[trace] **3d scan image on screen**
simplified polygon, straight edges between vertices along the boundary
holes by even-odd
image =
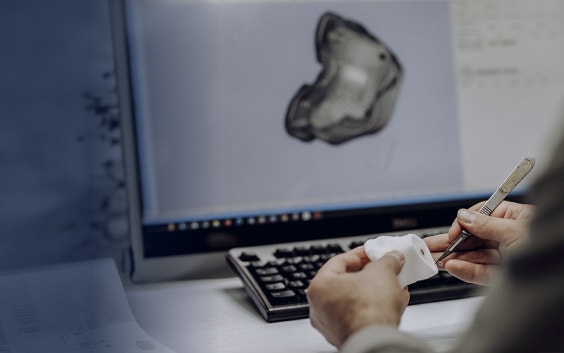
[[[208,2],[185,0],[130,0],[129,45],[139,153],[144,220],[148,226],[172,223],[194,224],[198,231],[215,220],[230,219],[234,227],[248,219],[256,220],[265,215],[288,215],[302,212],[346,210],[459,193],[463,185],[452,46],[448,3],[441,1],[280,1]]]
[[[328,12],[321,17],[318,23],[315,36],[315,44],[317,60],[323,67],[315,82],[311,85],[303,85],[290,103],[286,118],[286,129],[289,134],[303,141],[310,141],[316,138],[332,144],[339,144],[364,135],[376,133],[384,127],[392,116],[402,77],[402,67],[396,56],[382,41],[367,31],[363,25],[352,20],[345,19],[334,13]]]

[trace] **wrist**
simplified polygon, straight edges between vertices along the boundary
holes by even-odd
[[[401,319],[401,315],[390,310],[373,310],[364,308],[364,309],[351,316],[345,328],[345,339],[369,326],[380,325],[398,327]]]

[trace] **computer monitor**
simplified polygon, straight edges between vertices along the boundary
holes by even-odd
[[[550,129],[562,110],[564,49],[555,45],[564,39],[562,2],[528,2],[404,0],[392,1],[159,0],[111,0],[114,37],[133,248],[133,280],[148,281],[210,275],[210,266],[231,247],[341,237],[449,225],[458,210],[488,197],[523,156],[536,156],[537,168],[512,195],[521,201],[536,172],[542,168]],[[522,15],[535,10],[535,19]]]

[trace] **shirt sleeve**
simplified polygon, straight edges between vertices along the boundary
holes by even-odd
[[[400,331],[395,326],[381,325],[375,325],[364,328],[352,335],[344,344],[341,350],[342,353],[425,353],[434,352],[426,342],[416,337]]]
[[[564,314],[564,252],[564,134],[547,168],[532,186],[530,196],[533,203],[537,205],[536,213],[531,223],[529,243],[512,254],[505,264],[505,269],[503,274],[487,296],[477,313],[471,329],[463,336],[455,353],[496,352],[564,352],[564,332],[562,325]]]

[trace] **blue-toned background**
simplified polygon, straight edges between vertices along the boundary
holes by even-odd
[[[110,105],[115,104],[112,53],[107,0],[58,0],[54,1],[32,0],[5,0],[0,3],[0,270],[17,267],[77,260],[108,255],[122,261],[127,244],[123,190],[120,186],[119,143],[116,126],[107,121],[117,112]],[[95,111],[86,108],[97,102]]]

